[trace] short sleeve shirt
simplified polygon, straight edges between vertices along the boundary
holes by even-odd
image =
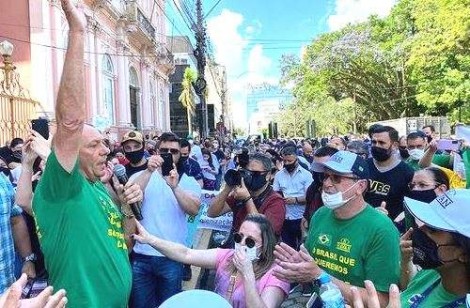
[[[232,295],[229,297],[228,290],[230,283],[230,274],[227,270],[227,265],[233,255],[234,251],[233,249],[217,249],[217,253],[215,285],[214,291],[228,300],[233,307],[238,308],[242,308],[246,307],[246,296],[242,280],[238,278],[235,282],[235,287]],[[269,287],[276,287],[283,291],[284,295],[287,296],[291,285],[287,282],[281,280],[274,276],[273,271],[275,264],[259,279],[255,283],[258,294],[262,294],[265,289]]]
[[[91,182],[84,177],[79,169],[78,161],[70,173],[63,169],[53,151],[48,158],[45,171],[36,189],[33,201],[33,209],[36,220],[38,236],[45,259],[50,283],[56,289],[66,289],[69,307],[127,307],[131,288],[132,279],[127,247],[125,242],[122,221],[122,215],[104,186],[100,181]]]

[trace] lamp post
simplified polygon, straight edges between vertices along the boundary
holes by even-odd
[[[5,80],[4,86],[7,90],[9,89],[11,80],[10,74],[17,68],[13,65],[12,56],[11,58],[14,48],[14,46],[8,41],[6,40],[0,43],[0,54],[2,55],[3,59],[3,63],[4,65],[0,67],[4,72],[5,77],[4,82]]]

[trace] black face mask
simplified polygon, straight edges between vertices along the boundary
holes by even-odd
[[[433,188],[428,190],[424,190],[420,191],[416,190],[411,190],[408,195],[408,197],[411,197],[409,198],[427,203],[428,203],[432,202],[437,196]]]
[[[405,148],[406,149],[399,148],[400,156],[404,159],[408,159],[410,155],[407,149]]]
[[[388,160],[391,156],[391,149],[384,149],[376,146],[372,146],[371,151],[372,157],[376,160],[382,162]]]
[[[290,173],[294,171],[297,166],[297,159],[294,163],[288,164],[284,164],[284,168]]]
[[[144,149],[143,147],[139,150],[130,152],[126,152],[125,155],[131,164],[135,164],[139,163],[142,159],[144,155]]]
[[[14,151],[13,150],[12,155],[15,159],[16,161],[21,162],[22,158],[22,152],[20,151]]]
[[[180,158],[178,164],[184,165],[184,163],[188,160],[189,156],[180,156]]]
[[[244,181],[245,185],[249,191],[256,191],[262,188],[266,185],[267,181],[266,178],[266,174],[264,173],[261,174],[257,172],[251,172],[251,176],[247,177],[244,177]]]
[[[424,232],[421,229],[417,228],[413,230],[412,237],[413,257],[413,263],[418,265],[424,269],[434,269],[440,267],[445,263],[438,257],[438,245]],[[451,260],[451,262],[456,260]]]
[[[433,140],[432,136],[428,135],[430,136],[425,137],[427,138],[427,142],[429,143]]]

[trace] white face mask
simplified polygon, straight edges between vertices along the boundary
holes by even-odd
[[[341,192],[342,191],[333,194],[329,194],[323,191],[322,190],[321,197],[324,205],[328,208],[332,210],[338,209],[348,202],[354,198],[356,197],[354,196],[353,196],[345,200],[343,198],[343,194],[347,192],[355,186],[358,182],[357,182],[350,187],[346,190],[347,191]]]
[[[413,150],[408,150],[409,154],[410,154],[410,158],[413,160],[419,160],[423,157],[425,152],[424,151],[423,149],[411,149]]]
[[[259,259],[259,256],[257,247],[255,246],[251,248],[248,247],[240,244],[239,243],[235,243],[235,250],[239,250],[244,249],[247,257],[250,261],[255,261]]]

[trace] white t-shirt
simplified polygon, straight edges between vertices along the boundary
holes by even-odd
[[[174,242],[184,244],[187,232],[186,214],[180,206],[173,192],[159,172],[154,171],[144,192],[144,197],[142,205],[142,212],[143,220],[140,222],[149,233],[160,238]],[[180,188],[190,193],[199,199],[201,194],[201,188],[197,181],[192,177],[182,174],[179,184]],[[164,256],[161,253],[149,245],[145,244],[136,243],[133,250],[137,253],[150,256]],[[139,175],[142,171],[131,176],[131,180]]]

